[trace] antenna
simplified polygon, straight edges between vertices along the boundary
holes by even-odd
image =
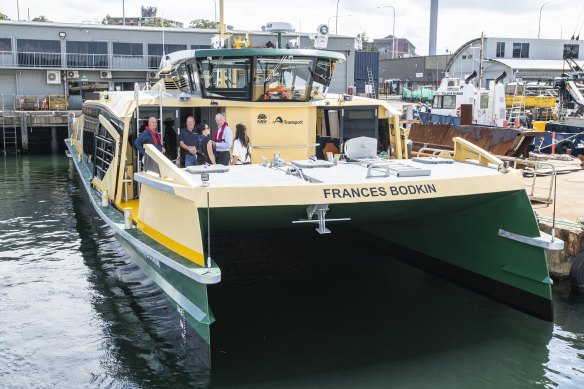
[[[164,24],[164,20],[163,13],[161,13],[161,18],[162,36],[162,55],[164,56],[166,55],[165,50],[165,35]]]

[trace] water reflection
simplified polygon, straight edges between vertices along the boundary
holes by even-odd
[[[108,340],[109,357],[105,364],[108,368],[102,373],[104,377],[111,376],[120,381],[132,381],[140,386],[177,385],[188,385],[192,387],[207,387],[209,379],[208,366],[199,366],[190,364],[183,336],[184,323],[181,323],[175,309],[169,304],[160,288],[146,276],[120,245],[111,231],[95,213],[84,193],[76,193],[71,195],[77,222],[77,229],[81,238],[80,250],[87,266],[92,270],[90,281],[99,293],[99,298],[92,301],[96,311],[107,325],[104,329]],[[185,337],[196,336],[192,331],[187,331]],[[80,180],[76,180],[76,187],[82,189]]]
[[[543,365],[548,362],[548,346],[554,325],[531,317],[422,272],[354,241],[351,230],[337,227],[327,243],[307,230],[286,235],[286,239],[274,239],[275,231],[249,236],[240,247],[227,250],[215,250],[217,258],[222,258],[223,284],[211,289],[210,298],[217,320],[213,330],[213,383],[219,386],[256,387],[278,386],[293,387],[307,384],[318,387],[415,387],[435,385],[439,387],[490,387],[504,381],[515,387],[528,386],[536,382],[547,382]],[[240,252],[250,253],[251,260],[244,260]]]

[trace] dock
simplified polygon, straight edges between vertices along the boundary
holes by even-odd
[[[532,201],[532,207],[539,220],[540,229],[550,235],[555,224],[555,237],[562,239],[565,243],[565,248],[560,251],[548,251],[547,255],[550,274],[557,279],[562,279],[569,276],[572,262],[576,256],[584,252],[584,202],[582,201],[584,188],[584,167],[580,166],[580,162],[577,158],[570,161],[560,161],[548,160],[557,168],[556,181],[555,206],[553,202],[549,203],[538,201]],[[529,194],[531,186],[531,178],[525,177],[526,188]],[[536,193],[546,191],[543,186],[536,187]],[[568,167],[575,168],[575,171],[566,169],[566,173],[561,173],[561,169]],[[554,222],[554,207],[555,209],[555,223]],[[544,180],[545,176],[540,178]]]
[[[69,123],[80,111],[30,111],[6,110],[0,112],[0,146],[5,154],[13,152],[27,152],[32,147],[38,149],[50,150],[54,152],[63,148],[63,141],[67,136]]]

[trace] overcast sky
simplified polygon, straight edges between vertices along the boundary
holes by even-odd
[[[439,0],[437,54],[444,54],[446,50],[454,51],[463,43],[479,36],[483,31],[486,36],[497,37],[537,38],[540,7],[548,0]],[[0,11],[13,20],[17,20],[17,2],[20,9],[20,19],[26,20],[30,10],[30,18],[44,14],[50,21],[71,23],[100,21],[105,15],[122,16],[122,4],[125,3],[125,17],[140,16],[140,5],[158,7],[158,16],[183,22],[186,26],[191,20],[201,18],[213,20],[215,16],[215,4],[219,5],[219,0],[32,0],[31,0],[1,0]],[[409,39],[415,45],[418,56],[428,54],[430,0],[339,0],[338,34],[354,36],[363,31],[371,38],[381,38],[393,33],[393,12],[391,6],[395,8],[395,35]],[[319,24],[331,24],[330,32],[335,33],[336,10],[337,0],[225,0],[225,21],[236,29],[247,30],[258,30],[268,22],[288,22],[293,24],[297,31],[314,32]],[[540,38],[568,38],[582,31],[584,0],[554,0],[545,5],[542,11]]]

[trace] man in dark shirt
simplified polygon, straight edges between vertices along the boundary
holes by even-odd
[[[197,165],[197,157],[196,155],[197,151],[198,135],[195,129],[195,120],[193,116],[189,116],[186,120],[186,128],[181,130],[179,137],[179,142],[181,149],[185,150],[185,167],[190,166]]]
[[[158,132],[157,123],[157,119],[154,117],[150,117],[148,120],[148,125],[144,129],[139,135],[134,144],[136,148],[142,156],[146,153],[143,146],[145,144],[153,144],[157,149],[163,153],[166,151],[162,142],[160,133]]]

